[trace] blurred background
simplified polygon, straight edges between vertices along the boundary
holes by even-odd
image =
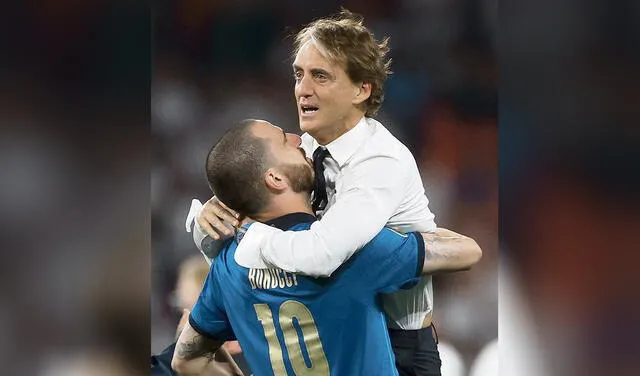
[[[500,335],[501,375],[639,375],[640,347],[640,282],[638,245],[640,172],[640,2],[631,0],[539,2],[514,0],[500,3],[500,109],[499,113],[500,195]]]
[[[436,223],[475,238],[484,250],[483,260],[472,271],[434,278],[435,320],[449,375],[466,376],[480,350],[498,336],[498,199],[497,108],[497,68],[495,54],[497,18],[497,1],[389,0],[303,2],[290,0],[270,2],[256,0],[228,1],[162,1],[154,10],[154,54],[151,93],[151,132],[152,136],[151,201],[152,229],[151,350],[156,353],[172,341],[180,314],[179,266],[193,255],[200,255],[184,225],[192,197],[206,201],[211,195],[204,173],[204,160],[209,149],[229,126],[242,118],[261,118],[299,134],[294,96],[290,57],[293,36],[305,23],[338,12],[340,5],[365,17],[365,23],[379,39],[390,35],[393,74],[386,83],[384,104],[377,118],[412,151],[418,163]]]
[[[150,259],[149,168],[150,164],[149,97],[151,54],[150,36],[151,16],[148,5],[127,1],[31,0],[4,4],[0,7],[0,83],[0,248],[0,364],[5,375],[71,376],[82,375],[149,375],[149,319]]]

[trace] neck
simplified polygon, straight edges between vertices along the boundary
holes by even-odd
[[[261,222],[266,222],[285,215],[293,213],[305,213],[315,215],[311,207],[309,194],[287,192],[282,194],[273,196],[271,202],[265,211],[255,216],[255,219]]]
[[[359,112],[345,118],[339,120],[338,126],[329,127],[326,129],[322,129],[318,131],[308,133],[321,145],[326,145],[334,141],[355,127],[365,114],[363,112]]]

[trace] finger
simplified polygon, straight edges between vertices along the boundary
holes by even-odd
[[[231,209],[221,201],[220,201],[216,199],[219,205],[223,208],[228,212],[230,213],[230,215],[237,219],[241,215],[235,211]]]
[[[232,231],[227,227],[223,221],[223,218],[221,218],[221,214],[217,213],[217,210],[210,211],[202,211],[201,215],[213,228],[218,234],[232,235]]]
[[[196,218],[197,221],[202,230],[211,237],[215,240],[217,240],[221,237],[219,235],[204,217],[203,213],[201,213],[201,215]]]
[[[240,223],[235,216],[235,211],[231,210],[214,196],[202,207],[201,215],[206,215],[215,216],[217,220],[213,220],[209,221],[210,225],[220,234],[224,234],[229,236],[233,234],[232,230],[223,224],[218,223],[223,221],[237,227]],[[212,218],[211,216],[206,218]]]
[[[218,199],[214,196],[204,207],[203,210],[210,211],[214,212],[220,218],[225,221],[232,224],[236,221],[239,216],[238,213],[231,209]]]
[[[213,205],[212,210],[213,214],[217,216],[220,219],[227,222],[234,226],[238,225],[238,220],[233,215],[233,214],[228,211],[221,206],[219,205]]]

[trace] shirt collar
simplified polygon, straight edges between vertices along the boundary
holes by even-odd
[[[348,161],[366,139],[369,129],[366,116],[362,118],[355,126],[355,127],[325,146],[329,151],[332,157],[338,164],[341,167]]]
[[[297,224],[302,223],[306,223],[315,222],[317,218],[312,215],[307,213],[298,212],[296,213],[290,213],[268,221],[265,221],[264,224],[274,227],[278,228],[284,231]]]

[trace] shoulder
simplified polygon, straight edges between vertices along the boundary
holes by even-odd
[[[389,228],[385,227],[357,253],[368,261],[362,261],[371,265],[372,263],[378,265],[384,260],[388,260],[389,257],[399,257],[398,251],[401,250],[408,252],[413,252],[414,249],[417,249],[417,245],[415,237],[412,233],[404,234],[400,233]]]
[[[417,254],[415,252],[420,252],[424,253],[424,242],[420,232],[401,233],[385,226],[367,245],[376,251],[371,252],[385,256],[391,254],[402,259],[408,256]]]
[[[366,245],[372,247],[388,247],[391,245],[403,243],[409,239],[411,235],[409,234],[404,234],[387,227],[385,227]]]
[[[211,270],[216,272],[216,274],[224,270],[227,270],[234,265],[237,265],[234,259],[234,255],[237,250],[237,245],[233,237],[227,240],[226,240],[221,251],[217,258],[213,261]]]
[[[388,130],[383,124],[376,120],[371,118],[367,118],[368,129],[370,133],[370,137],[363,144],[359,154],[363,156],[363,157],[370,156],[388,157],[400,160],[404,162],[415,159],[409,149]]]
[[[407,177],[415,171],[417,164],[410,150],[380,123],[373,119],[368,119],[368,135],[349,161],[347,170],[345,170],[345,176],[362,176],[371,176],[377,179],[383,174],[389,177],[389,182]]]

